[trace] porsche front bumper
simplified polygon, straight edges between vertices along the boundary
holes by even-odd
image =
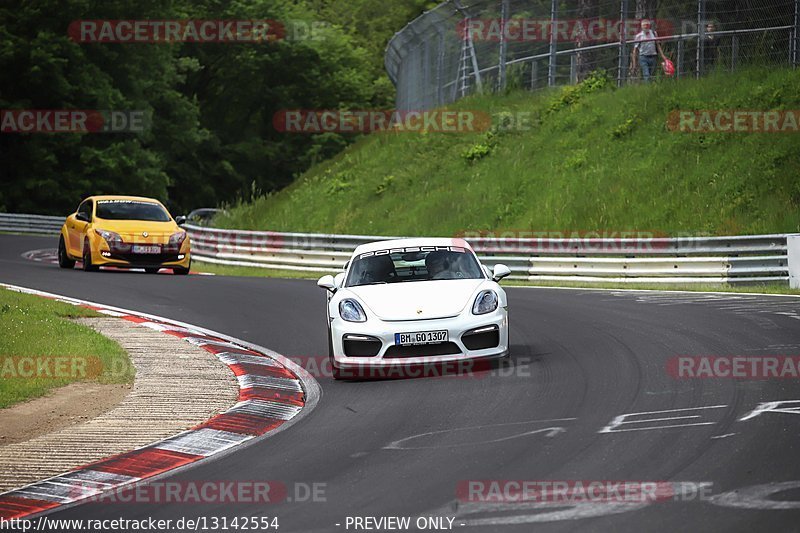
[[[508,314],[506,308],[500,307],[493,312],[482,315],[473,315],[470,308],[456,317],[422,320],[387,321],[371,317],[364,323],[349,322],[337,317],[331,321],[331,332],[334,363],[339,368],[388,367],[393,366],[452,362],[477,359],[501,358],[509,354],[508,339]],[[400,346],[395,343],[395,334],[443,330],[448,332],[447,343]],[[360,351],[358,343],[364,343]],[[497,345],[488,346],[494,344],[493,334]]]

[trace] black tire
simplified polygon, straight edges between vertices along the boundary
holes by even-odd
[[[147,267],[146,269],[145,267],[145,272],[148,274],[157,274],[160,269],[160,267]]]
[[[99,270],[99,267],[92,265],[91,260],[90,246],[88,240],[84,244],[83,254],[82,258],[83,266],[83,270],[87,272],[95,272]]]
[[[70,269],[74,268],[76,261],[70,258],[67,253],[64,240],[63,235],[59,237],[58,252],[58,264],[60,268],[66,269]]]
[[[173,274],[176,275],[188,275],[190,271],[191,265],[191,259],[190,261],[186,268],[183,268],[179,267],[173,268]]]

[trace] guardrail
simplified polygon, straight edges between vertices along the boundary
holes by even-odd
[[[769,282],[788,283],[791,275],[800,287],[800,236],[780,234],[746,236],[654,238],[514,238],[466,237],[482,262],[489,266],[499,263],[506,264],[512,271],[511,279],[530,281],[631,282],[662,283],[756,283]],[[368,242],[398,238],[386,236],[293,233],[220,229],[189,224],[185,226],[190,235],[194,261],[272,269],[326,273],[340,272],[356,246]],[[0,231],[57,236],[63,221],[63,217],[0,213]]]
[[[788,282],[787,236],[783,234],[750,236],[625,239],[564,239],[542,238],[500,239],[481,237],[467,239],[485,265],[504,263],[512,270],[511,279],[534,281],[634,282],[661,283],[723,283]],[[355,247],[366,242],[396,238],[387,236],[344,235],[230,230],[187,225],[192,241],[194,260],[220,264],[288,270],[331,273],[340,271]]]
[[[16,233],[23,233],[49,235],[58,235],[61,227],[64,223],[65,217],[19,214],[0,213],[0,231]]]

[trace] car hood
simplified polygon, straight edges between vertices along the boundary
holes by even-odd
[[[392,321],[433,319],[457,316],[467,305],[472,305],[475,293],[486,279],[468,279],[466,280],[443,280],[407,282],[350,287],[346,289],[363,303],[381,320]]]
[[[162,222],[127,220],[115,220],[95,219],[93,227],[97,229],[101,229],[114,232],[119,234],[125,242],[166,242],[172,234],[182,231],[175,222],[171,221]],[[143,237],[143,233],[148,233],[148,238]]]

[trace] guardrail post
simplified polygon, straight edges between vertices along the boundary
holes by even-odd
[[[787,235],[787,252],[789,279],[790,288],[795,289],[800,289],[800,234],[794,234],[790,235]]]
[[[556,53],[557,49],[557,40],[556,25],[558,13],[558,0],[551,0],[550,38],[549,53],[548,78],[548,86],[552,87],[555,86],[556,78],[556,69],[557,57]]]

